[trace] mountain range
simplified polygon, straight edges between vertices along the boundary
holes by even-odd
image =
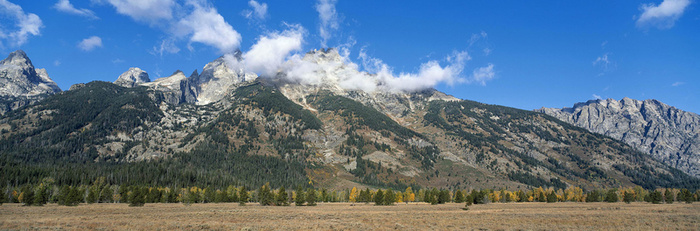
[[[347,64],[334,48],[309,51],[302,60],[319,66],[312,74],[321,82],[310,84],[279,77],[290,73],[279,72],[276,76],[259,76],[235,66],[241,55],[223,56],[205,65],[201,73],[195,70],[188,78],[182,71],[151,81],[147,73],[139,68],[130,68],[112,83],[96,81],[72,86],[70,90],[61,92],[43,71],[3,72],[3,81],[10,83],[27,83],[24,91],[7,90],[7,102],[40,94],[42,99],[30,100],[22,104],[6,104],[7,112],[0,119],[0,181],[20,184],[47,177],[69,184],[84,183],[102,177],[115,184],[149,183],[155,185],[209,185],[222,186],[230,184],[257,186],[268,182],[277,187],[310,183],[317,186],[342,189],[357,186],[384,187],[498,188],[549,187],[561,188],[576,186],[588,189],[624,186],[698,188],[700,180],[682,171],[684,165],[675,165],[607,133],[586,130],[573,121],[550,116],[556,109],[548,109],[541,113],[459,99],[433,89],[407,92],[379,88],[370,92],[344,87],[343,81],[361,73],[356,66]],[[33,70],[25,53],[17,50],[2,62]],[[653,127],[667,133],[667,127]]]

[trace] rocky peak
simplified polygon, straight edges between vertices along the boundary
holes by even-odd
[[[625,97],[619,101],[614,99],[600,100],[593,100],[583,103],[577,103],[571,108],[558,109],[554,108],[544,108],[536,110],[582,128],[620,140],[641,151],[649,154],[658,159],[691,175],[700,176],[700,115],[683,111],[653,99],[641,101]]]
[[[29,66],[33,67],[33,65],[31,61],[23,50],[18,50],[9,54],[7,58],[3,60],[0,64],[5,65],[12,65],[26,67],[24,66]]]
[[[57,84],[50,79],[45,69],[35,69],[31,61],[28,57],[25,52],[21,50],[10,53],[4,60],[0,61],[0,96],[24,97],[45,94],[53,94],[61,91]]]
[[[149,75],[144,71],[137,67],[131,67],[129,70],[120,75],[116,81],[114,83],[121,86],[126,87],[133,87],[143,83],[151,82],[150,81]]]

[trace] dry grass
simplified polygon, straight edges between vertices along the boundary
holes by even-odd
[[[644,203],[623,204],[595,203],[522,203],[474,205],[467,211],[462,210],[463,204],[430,205],[424,204],[402,204],[394,206],[376,206],[361,204],[352,205],[345,203],[321,204],[315,207],[263,207],[253,204],[242,206],[235,204],[196,204],[189,206],[178,204],[148,204],[143,207],[129,207],[123,204],[98,204],[70,207],[51,205],[40,207],[23,207],[17,204],[7,204],[0,206],[0,230],[49,229],[102,230],[162,230],[185,229],[246,230],[350,230],[387,230],[391,229],[412,230],[471,230],[475,229],[498,230],[524,229],[529,230],[694,230],[700,229],[700,203],[688,204],[655,205]]]

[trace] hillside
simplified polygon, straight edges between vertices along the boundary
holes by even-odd
[[[210,186],[220,188],[230,185],[258,186],[268,182],[274,187],[304,185],[343,189],[358,186],[402,188],[438,187],[451,189],[553,187],[579,186],[585,189],[625,186],[698,188],[700,181],[660,162],[622,142],[565,123],[545,114],[457,99],[434,90],[400,92],[348,90],[333,84],[308,86],[226,71],[221,59],[205,66],[206,71],[186,77],[180,71],[169,77],[150,81],[132,81],[124,86],[103,82],[91,82],[52,96],[35,104],[11,112],[0,119],[0,182],[15,185],[37,182],[45,177],[51,177],[61,184],[87,184],[102,176],[110,184],[130,185],[141,184],[172,186]],[[337,73],[350,73],[355,70],[343,65],[328,65],[333,68],[319,73],[328,78],[336,78]],[[339,60],[334,49],[308,53],[325,62]],[[203,89],[213,89],[224,94],[203,94]]]

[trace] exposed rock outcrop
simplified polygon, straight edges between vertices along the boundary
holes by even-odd
[[[651,154],[653,157],[694,176],[700,176],[700,115],[694,113],[683,111],[653,99],[641,101],[628,98],[624,98],[619,101],[613,99],[601,100],[593,100],[583,103],[576,103],[573,108],[565,108],[561,109],[547,108],[538,109],[537,111],[553,116],[561,120],[599,134],[603,134],[622,141],[643,152]]]

